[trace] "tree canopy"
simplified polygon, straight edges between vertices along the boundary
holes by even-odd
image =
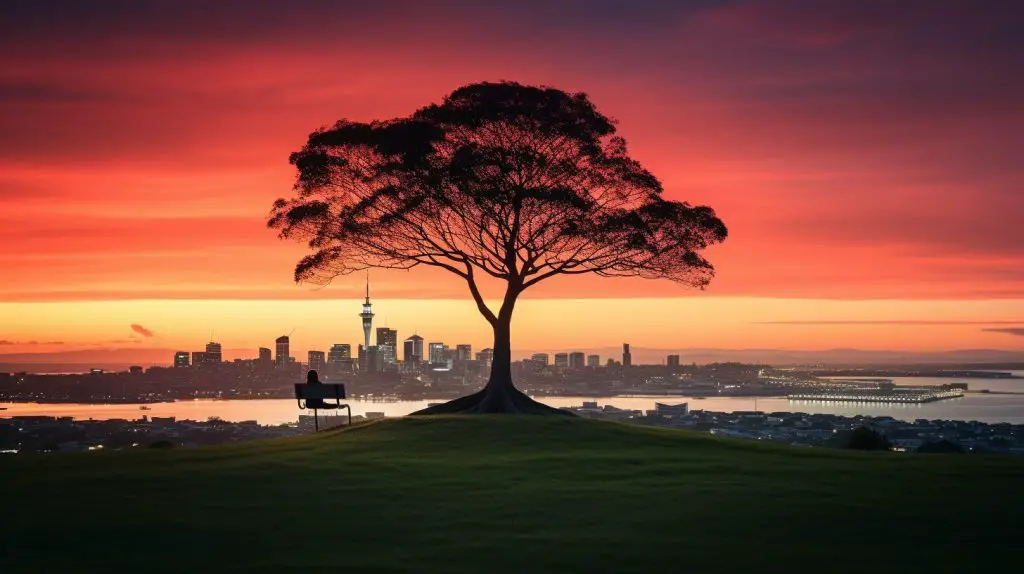
[[[289,158],[298,171],[294,198],[277,200],[268,223],[284,237],[307,241],[312,253],[302,259],[295,268],[295,280],[323,284],[335,277],[369,268],[407,269],[419,266],[439,267],[465,279],[481,313],[493,327],[506,329],[517,297],[528,288],[555,275],[585,274],[665,278],[695,287],[707,286],[715,270],[700,252],[726,238],[727,230],[711,208],[663,198],[660,180],[629,156],[625,140],[616,134],[616,123],[599,112],[585,94],[508,82],[471,84],[455,90],[439,104],[426,106],[407,117],[368,122],[345,120],[311,133],[305,146]],[[506,289],[500,309],[489,309],[478,285],[482,275],[504,282]],[[503,362],[502,352],[496,331],[496,361]]]

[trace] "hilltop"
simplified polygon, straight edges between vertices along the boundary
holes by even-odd
[[[1010,563],[1024,506],[1024,461],[1010,457],[898,455],[847,452],[715,439],[691,433],[569,418],[497,416],[389,420],[306,437],[181,450],[0,458],[0,492],[5,533],[0,542],[5,571],[204,572],[224,569],[269,572],[517,572],[782,571],[808,568],[826,572],[965,572],[989,564]]]

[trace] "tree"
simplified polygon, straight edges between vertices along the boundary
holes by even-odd
[[[922,453],[943,453],[941,454],[956,453],[961,454],[966,452],[962,446],[954,442],[944,439],[937,441],[932,441],[926,442],[919,447],[915,452]]]
[[[880,450],[890,450],[891,445],[886,437],[880,433],[868,427],[862,426],[855,429],[851,434],[847,446],[848,449],[873,451]]]
[[[364,123],[345,120],[311,133],[305,146],[289,158],[298,171],[294,198],[277,200],[267,224],[283,237],[307,241],[312,252],[296,265],[295,281],[325,284],[335,277],[370,268],[408,269],[420,266],[439,267],[463,279],[480,312],[494,330],[493,361],[489,381],[481,392],[421,411],[428,414],[452,412],[560,412],[532,400],[515,388],[511,379],[510,328],[517,299],[531,287],[554,276],[584,274],[670,279],[689,286],[704,287],[713,275],[713,266],[700,254],[707,246],[723,241],[728,231],[711,208],[663,199],[660,181],[629,156],[612,120],[598,112],[585,94],[505,82],[472,84],[457,89],[440,103],[424,107],[407,117]],[[500,306],[492,310],[485,301],[481,278],[501,284]]]

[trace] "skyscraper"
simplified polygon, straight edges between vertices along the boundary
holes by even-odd
[[[600,367],[600,356],[595,354],[587,355],[587,367]]]
[[[465,362],[471,360],[472,356],[471,344],[458,344],[456,347],[455,361],[460,362]]]
[[[569,368],[574,369],[582,369],[585,365],[585,354],[582,352],[573,352],[569,354],[568,360],[568,364]]]
[[[344,360],[351,359],[351,346],[348,344],[333,344],[328,353],[328,363],[330,364],[342,362]]]
[[[308,353],[308,369],[318,371],[318,373],[324,373],[326,365],[325,354],[323,351],[310,350]]]
[[[568,353],[556,353],[554,357],[554,367],[567,368],[569,364],[569,357]]]
[[[441,363],[445,362],[444,351],[448,348],[442,342],[433,342],[428,345],[429,362],[433,364]]]
[[[187,367],[189,366],[190,362],[189,360],[190,356],[189,352],[183,351],[177,351],[174,356],[174,367],[178,368]]]
[[[286,367],[289,363],[290,355],[290,340],[288,336],[282,336],[276,339],[276,352],[275,363],[277,367],[282,368]]]
[[[393,363],[397,361],[397,345],[398,339],[396,330],[385,327],[378,327],[376,331],[376,345],[381,356],[381,360],[385,363]]]
[[[359,316],[361,317],[364,334],[364,348],[370,347],[370,342],[372,326],[372,321],[374,314],[372,311],[372,305],[370,300],[368,274],[367,273],[366,286],[366,294],[364,303],[362,307],[362,311]]]
[[[625,367],[630,367],[632,363],[631,360],[630,345],[627,343],[623,343],[622,365]]]
[[[549,365],[549,355],[546,353],[536,353],[531,356],[531,360],[544,366]]]
[[[222,347],[220,343],[212,342],[206,344],[205,358],[206,362],[213,363],[220,363],[222,360]]]
[[[679,368],[680,364],[680,356],[676,354],[674,355],[667,355],[667,367],[671,370],[675,370]]]
[[[206,362],[206,352],[192,352],[191,355],[192,366],[200,366]]]
[[[259,364],[264,365],[268,365],[273,363],[272,354],[271,349],[267,348],[260,347],[258,350],[258,360]]]
[[[423,360],[424,357],[423,352],[423,338],[415,334],[404,341],[403,360],[408,363],[417,363]]]

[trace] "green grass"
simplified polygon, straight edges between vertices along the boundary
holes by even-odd
[[[499,416],[393,420],[301,438],[182,450],[0,458],[0,572],[315,572],[319,571],[447,573],[554,572],[973,572],[1015,563],[1024,508],[1024,461],[1011,457],[869,454],[712,439],[704,435],[567,418]]]

